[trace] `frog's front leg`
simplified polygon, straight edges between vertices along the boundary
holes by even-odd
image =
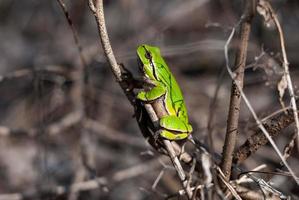
[[[152,89],[148,91],[143,91],[145,90],[138,92],[136,98],[144,102],[148,103],[152,101],[156,100],[166,94],[166,89],[163,84],[156,83],[156,84]],[[154,134],[154,139],[157,140],[158,140],[160,133],[160,131],[159,131]]]
[[[165,116],[160,119],[160,125],[163,129],[164,128],[160,133],[161,136],[167,139],[172,140],[179,140],[187,138],[188,136],[192,131],[193,130],[191,125],[187,123],[177,116],[169,115],[170,116]]]
[[[142,91],[138,92],[137,96],[136,98],[142,101],[147,102],[153,101],[157,99],[166,94],[166,90],[167,91],[164,85],[160,84],[158,84],[150,90],[148,91]]]

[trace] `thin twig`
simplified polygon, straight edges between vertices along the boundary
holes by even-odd
[[[232,157],[234,149],[236,144],[238,133],[238,128],[240,108],[241,99],[240,90],[242,90],[243,86],[244,72],[246,64],[248,42],[251,28],[251,24],[253,17],[255,13],[256,5],[256,0],[247,0],[245,6],[245,10],[241,20],[240,37],[240,41],[238,45],[237,53],[235,63],[235,69],[234,76],[232,84],[231,95],[229,109],[227,124],[226,135],[224,144],[223,149],[223,155],[221,164],[221,168],[224,174],[227,181],[230,179],[232,162]]]
[[[121,83],[122,79],[121,74],[122,76],[121,70],[117,62],[112,49],[107,31],[105,23],[104,11],[103,6],[103,0],[98,0],[92,1],[94,0],[89,0],[89,6],[94,15],[95,16],[98,27],[98,29],[100,36],[101,43],[107,59],[111,67],[117,81]]]
[[[102,47],[104,51],[105,56],[109,63],[116,80],[118,81],[123,91],[130,102],[134,107],[135,105],[135,96],[133,92],[129,87],[126,81],[123,77],[125,73],[122,73],[121,67],[117,62],[112,49],[107,31],[105,23],[103,4],[103,0],[88,0],[89,4],[89,7],[95,17],[98,28],[98,30]]]
[[[262,122],[264,122],[270,119],[279,114],[283,112],[286,113],[286,110],[287,112],[290,108],[289,105],[288,107],[282,108],[276,111],[261,119]]]
[[[78,50],[79,55],[81,63],[72,74],[73,79],[74,81],[74,85],[71,91],[71,96],[74,103],[75,111],[69,115],[65,116],[63,120],[55,124],[50,127],[50,132],[59,133],[62,128],[68,127],[72,124],[77,121],[81,126],[86,116],[85,109],[84,98],[83,98],[85,91],[85,83],[86,85],[85,77],[85,73],[87,69],[87,63],[85,58],[83,54],[83,50],[79,38],[64,2],[64,0],[57,0],[57,1],[61,8],[64,14],[72,33],[75,44]],[[89,169],[84,161],[83,154],[84,149],[82,145],[78,146],[78,151],[82,153],[78,154],[81,155],[77,160],[79,170],[76,170],[76,174],[74,182],[78,182],[84,179],[86,173]],[[68,195],[68,200],[76,200],[78,197],[78,193],[71,187],[71,192],[69,196]],[[80,138],[88,136],[84,131],[80,131]]]
[[[82,46],[80,42],[79,37],[74,27],[73,23],[71,19],[68,11],[65,5],[64,0],[57,0],[57,1],[61,8],[64,14],[70,28],[72,32],[73,37],[76,47],[77,47],[81,62],[81,65],[79,65],[78,69],[72,73],[72,76],[75,82],[71,95],[73,100],[75,104],[76,113],[78,113],[80,118],[84,119],[85,116],[84,101],[83,97],[85,84],[84,75],[85,77],[85,70],[87,69],[87,65],[86,60],[83,54],[83,51]]]
[[[218,173],[219,171],[219,175],[218,175],[227,188],[229,189],[231,193],[236,199],[241,200],[242,200],[242,199],[235,190],[234,187],[229,183],[231,182],[226,181],[226,178],[224,174],[218,166],[217,168]]]
[[[57,0],[57,1],[61,8],[64,14],[66,19],[67,19],[68,24],[72,32],[73,38],[76,46],[77,46],[81,62],[84,67],[87,68],[87,63],[85,58],[83,54],[83,49],[81,44],[80,41],[79,37],[73,25],[73,23],[71,19],[68,11],[65,5],[64,0]]]

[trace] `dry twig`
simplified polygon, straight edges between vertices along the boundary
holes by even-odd
[[[84,67],[87,68],[87,63],[85,58],[83,54],[83,49],[79,39],[79,37],[73,25],[73,23],[71,19],[68,11],[65,5],[64,0],[57,0],[57,1],[61,8],[64,14],[66,19],[67,19],[68,25],[69,25],[72,32],[73,38],[76,46],[77,46],[81,62]]]
[[[251,22],[255,13],[256,6],[257,0],[247,0],[246,3],[244,13],[241,20],[240,36],[240,40],[237,51],[235,63],[235,70],[232,84],[231,95],[228,117],[227,124],[226,135],[224,144],[223,149],[223,155],[221,164],[221,168],[224,174],[227,181],[230,179],[233,152],[236,144],[238,133],[238,128],[240,108],[241,99],[240,90],[242,90],[243,86],[244,72],[246,64],[247,50],[248,43],[251,27]]]
[[[258,129],[255,133],[248,138],[235,152],[233,157],[234,163],[238,164],[243,162],[245,160],[251,155],[255,153],[259,148],[263,146],[269,142],[267,138],[261,129]],[[290,110],[286,110],[286,113],[282,113],[277,116],[271,118],[264,122],[263,125],[268,133],[269,133],[271,137],[274,137],[281,133],[283,129],[287,127],[294,122],[294,116],[291,110],[289,109]]]

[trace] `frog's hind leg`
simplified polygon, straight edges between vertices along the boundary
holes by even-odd
[[[160,119],[160,126],[168,130],[172,130],[177,132],[181,132],[190,133],[192,132],[192,126],[188,123],[187,123],[180,118],[176,116],[172,115],[168,115],[170,116],[165,116]]]
[[[166,130],[161,130],[160,132],[160,136],[166,139],[171,140],[181,140],[187,138],[189,134],[187,133],[176,133]]]

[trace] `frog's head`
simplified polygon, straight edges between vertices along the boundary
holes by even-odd
[[[139,59],[139,66],[140,70],[144,73],[146,77],[152,80],[158,80],[158,75],[157,62],[155,62],[161,58],[161,57],[159,48],[147,45],[143,44],[145,45],[140,45],[137,50],[137,54]]]

